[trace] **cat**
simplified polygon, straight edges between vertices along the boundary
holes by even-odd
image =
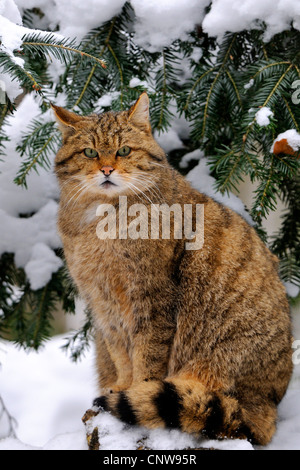
[[[291,322],[286,292],[278,274],[278,260],[263,243],[254,229],[240,215],[206,195],[194,190],[184,177],[169,164],[165,153],[153,137],[149,117],[149,97],[144,91],[130,110],[83,116],[54,105],[53,110],[62,133],[62,145],[56,156],[55,169],[61,191],[58,218],[58,229],[62,240],[68,269],[81,295],[92,311],[95,329],[96,361],[99,380],[99,395],[93,405],[110,412],[125,422],[152,428],[163,427],[180,429],[185,432],[210,438],[232,438],[247,439],[255,444],[266,445],[271,439],[276,429],[277,406],[285,394],[292,372]],[[129,204],[142,203],[149,211],[152,204],[204,205],[204,244],[199,250],[186,250],[186,237],[178,238],[171,234],[170,239],[116,238],[99,239],[96,233],[99,220],[95,212],[100,204],[109,204],[118,212],[120,196],[126,196]]]

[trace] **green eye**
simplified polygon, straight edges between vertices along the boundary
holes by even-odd
[[[120,156],[124,157],[129,155],[131,151],[131,148],[127,146],[125,146],[121,147],[117,152],[117,155]]]
[[[87,148],[85,149],[84,150],[84,154],[89,158],[96,158],[98,156],[98,152],[95,150],[91,148]]]

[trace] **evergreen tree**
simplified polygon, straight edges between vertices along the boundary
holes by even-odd
[[[23,38],[22,47],[14,53],[25,61],[24,68],[19,66],[6,51],[0,51],[0,70],[19,82],[26,93],[35,93],[41,96],[41,118],[30,123],[17,150],[22,157],[22,164],[15,179],[16,184],[26,187],[27,178],[31,171],[50,167],[49,155],[55,153],[60,143],[60,134],[54,122],[43,121],[43,115],[61,91],[67,96],[67,108],[85,115],[94,112],[98,100],[105,94],[115,92],[111,105],[105,109],[126,110],[145,88],[146,81],[151,104],[151,121],[153,130],[163,132],[171,128],[174,112],[184,116],[192,129],[184,147],[170,152],[169,160],[180,172],[179,161],[184,154],[200,148],[209,160],[211,171],[216,180],[216,187],[220,192],[238,191],[240,182],[247,176],[255,186],[252,206],[249,210],[259,234],[280,259],[280,273],[284,281],[300,286],[300,224],[299,209],[300,199],[299,160],[297,152],[272,152],[273,141],[281,133],[292,128],[300,134],[300,107],[292,98],[296,81],[300,79],[300,33],[292,28],[275,36],[267,43],[263,42],[264,26],[259,29],[226,34],[221,44],[209,37],[198,27],[190,33],[187,41],[177,40],[160,52],[151,53],[136,44],[132,33],[134,26],[134,12],[127,2],[120,14],[93,30],[78,45],[68,39],[60,40],[53,34],[46,35],[32,34]],[[70,284],[64,268],[53,274],[51,281],[42,289],[32,290],[23,269],[16,269],[12,253],[5,253],[0,260],[0,335],[12,339],[22,346],[37,349],[51,333],[51,317],[59,301],[66,312],[74,312],[75,290]],[[279,199],[285,202],[287,209],[283,216],[281,230],[269,240],[262,223],[276,207]],[[90,317],[88,313],[85,327],[66,343],[75,360],[88,344],[92,329]],[[7,138],[2,131],[7,116],[14,111],[16,105],[7,98],[0,111],[0,150],[4,159],[3,146]],[[53,82],[46,69],[50,60],[59,60],[64,66],[58,81]],[[258,124],[257,113],[261,108],[269,108],[272,112],[269,125],[262,127]],[[23,24],[34,29],[32,10],[25,10]],[[186,80],[181,65],[184,61],[189,63],[191,76]],[[140,85],[133,88],[129,85],[132,78],[140,78]],[[194,52],[201,50],[203,54],[196,61]],[[13,292],[16,285],[19,289],[17,297]],[[186,172],[196,164],[192,161]]]

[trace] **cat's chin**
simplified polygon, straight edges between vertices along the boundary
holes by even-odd
[[[110,181],[107,181],[103,182],[100,186],[100,188],[109,190],[113,190],[117,188],[119,186],[114,183]]]
[[[104,196],[106,198],[115,198],[126,194],[126,188],[122,188],[121,186],[115,184],[109,183],[105,183],[101,185],[100,185],[97,192],[100,196]]]

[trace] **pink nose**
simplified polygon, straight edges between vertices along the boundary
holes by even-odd
[[[115,169],[111,166],[104,166],[99,170],[102,171],[105,176],[110,176],[110,175],[114,170]]]

